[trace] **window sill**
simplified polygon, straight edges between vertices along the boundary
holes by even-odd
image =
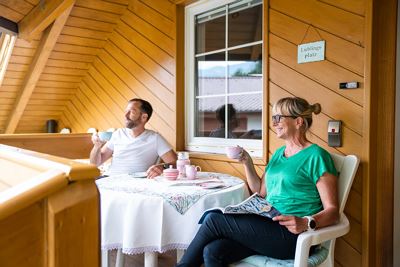
[[[209,160],[223,161],[228,162],[238,162],[235,160],[227,158],[227,156],[223,154],[210,153],[194,152],[189,151],[190,155],[190,158],[204,159]],[[254,158],[253,156],[253,163],[256,165],[265,165],[268,163],[261,158]]]

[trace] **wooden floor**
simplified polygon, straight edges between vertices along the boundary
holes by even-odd
[[[158,259],[158,267],[171,267],[175,266],[176,262],[176,252],[174,251],[168,251],[168,252],[161,254],[159,254]],[[124,267],[143,267],[144,265],[144,256],[145,255],[142,254],[138,255],[125,255],[125,262]],[[115,266],[116,256],[116,250],[114,250],[110,252],[110,262],[109,267],[113,267]]]

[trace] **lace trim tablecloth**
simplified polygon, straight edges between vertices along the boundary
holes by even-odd
[[[244,183],[241,180],[226,174],[207,172],[199,172],[196,180],[182,180],[170,181],[161,176],[154,179],[136,178],[128,174],[115,175],[97,180],[96,183],[100,191],[103,190],[109,190],[131,194],[140,194],[149,196],[160,197],[162,198],[178,212],[182,215],[202,197],[207,194],[218,191],[222,189]],[[220,183],[224,185],[222,187],[206,189],[200,186],[210,182]]]

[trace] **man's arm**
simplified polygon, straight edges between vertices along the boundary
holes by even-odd
[[[97,135],[93,135],[92,137],[92,141],[94,145],[90,153],[90,163],[94,164],[97,166],[99,166],[107,160],[112,156],[113,152],[112,150],[105,146],[102,146],[106,143],[101,141]]]
[[[175,165],[176,164],[177,156],[175,152],[171,148],[171,150],[167,152],[163,155],[162,154],[161,158],[164,163]]]
[[[147,171],[148,176],[146,177],[151,179],[156,177],[162,174],[163,170],[163,164],[157,164],[149,167],[149,168]],[[171,149],[171,150],[162,155],[161,158],[164,163],[175,165],[177,158],[177,156],[173,149]]]

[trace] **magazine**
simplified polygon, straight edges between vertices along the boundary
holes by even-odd
[[[262,197],[258,193],[254,193],[250,197],[238,204],[234,205],[229,205],[224,208],[216,207],[218,208],[212,208],[205,211],[199,220],[199,224],[201,224],[205,218],[208,213],[213,212],[221,212],[225,214],[255,214],[266,217],[272,218],[281,214],[280,212],[271,205]]]

